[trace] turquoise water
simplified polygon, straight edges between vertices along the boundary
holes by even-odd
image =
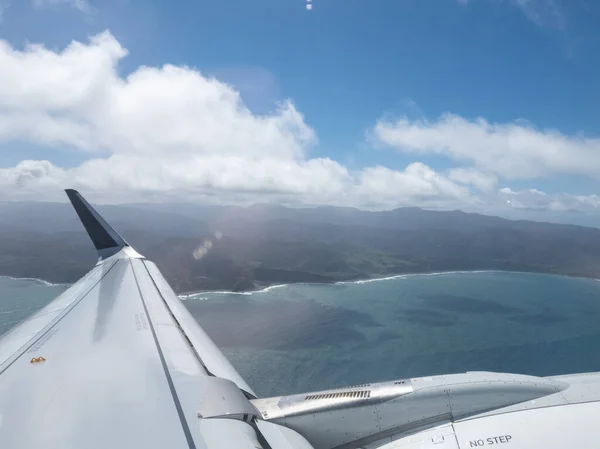
[[[404,276],[380,281],[329,285],[289,285],[258,292],[240,294],[222,293],[203,293],[186,297],[185,304],[257,393],[264,395],[286,394],[357,383],[471,370],[491,370],[545,375],[600,370],[600,281],[546,275],[490,272]],[[27,281],[0,279],[0,331],[24,316],[10,310],[40,307],[64,288]]]
[[[0,276],[0,335],[1,335],[45,305],[65,290],[69,286],[62,284],[52,284],[44,281],[33,279],[17,279]]]

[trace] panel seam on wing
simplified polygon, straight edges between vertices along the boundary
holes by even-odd
[[[89,295],[89,294],[107,275],[113,268],[117,264],[116,260],[101,277],[98,281],[93,284],[89,289],[82,294],[80,298],[76,299],[62,311],[60,315],[55,318],[38,333],[24,344],[0,365],[0,375],[4,373],[9,368],[34,345],[39,341],[61,321],[66,316]]]

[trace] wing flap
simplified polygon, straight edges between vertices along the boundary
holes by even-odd
[[[230,363],[210,338],[199,325],[168,284],[154,263],[143,259],[143,263],[154,285],[183,332],[189,340],[191,346],[196,353],[202,364],[211,375],[229,380],[233,382],[243,391],[255,398],[256,396],[250,387]]]
[[[312,445],[301,435],[297,432],[286,427],[262,420],[257,420],[256,424],[258,429],[271,448],[284,449],[314,449]]]

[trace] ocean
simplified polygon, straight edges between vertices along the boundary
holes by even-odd
[[[183,298],[187,307],[251,386],[262,396],[288,394],[362,383],[438,374],[482,370],[522,373],[544,376],[575,372],[600,371],[600,281],[539,274],[496,272],[460,272],[422,275],[406,275],[386,279],[323,285],[300,284],[271,287],[260,291],[240,293],[214,292],[189,295]],[[67,286],[46,284],[38,281],[0,278],[0,333],[4,332],[60,293]]]

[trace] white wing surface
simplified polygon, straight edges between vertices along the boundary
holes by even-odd
[[[260,448],[256,431],[250,424],[256,411],[247,399],[255,397],[252,391],[185,309],[153,263],[136,253],[94,210],[76,191],[67,191],[68,195],[98,251],[99,261],[91,271],[46,307],[5,335],[0,341],[0,449],[182,448]]]

